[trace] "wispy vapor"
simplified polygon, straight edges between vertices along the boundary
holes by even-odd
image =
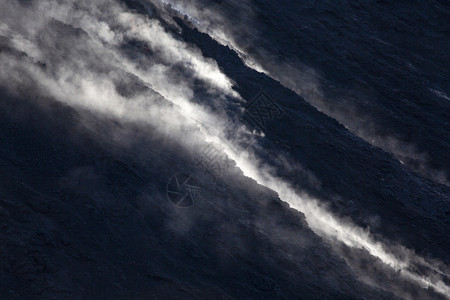
[[[177,119],[169,109],[156,105],[155,99],[163,97],[181,108],[181,112],[188,112],[204,122],[213,122],[207,111],[191,101],[194,96],[192,75],[203,81],[209,88],[209,93],[214,101],[224,101],[224,95],[240,98],[232,88],[232,83],[219,69],[216,63],[210,59],[203,58],[199,50],[171,36],[158,22],[147,17],[126,12],[119,3],[112,1],[104,1],[93,4],[85,2],[78,3],[78,10],[70,3],[56,5],[50,1],[44,1],[25,8],[14,2],[3,5],[2,13],[9,16],[2,25],[1,34],[10,39],[12,48],[27,55],[27,59],[23,60],[10,54],[2,54],[2,83],[6,88],[19,87],[25,75],[38,83],[41,88],[54,97],[72,105],[130,120],[160,124],[161,118],[167,124],[177,124]],[[136,39],[146,43],[157,53],[153,57],[143,58],[147,63],[145,68],[125,55],[119,47],[129,39]],[[156,93],[147,93],[136,95],[132,98],[121,96],[116,89],[116,82],[128,74],[134,76],[140,83]],[[189,77],[178,71],[180,66],[190,72]],[[100,9],[108,4],[108,9],[102,13]],[[20,20],[21,26],[16,29],[16,24]],[[54,22],[59,22],[62,26],[56,26]]]

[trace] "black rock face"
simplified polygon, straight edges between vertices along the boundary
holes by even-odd
[[[449,276],[450,189],[444,175],[450,173],[449,101],[449,60],[448,4],[443,1],[419,2],[361,1],[336,4],[331,1],[295,3],[291,1],[189,1],[198,8],[199,16],[183,16],[175,2],[120,1],[120,9],[134,16],[136,30],[146,32],[154,20],[174,41],[170,45],[180,51],[170,55],[150,34],[149,41],[135,33],[127,35],[122,25],[104,0],[101,17],[84,2],[73,6],[80,16],[93,16],[111,29],[96,31],[73,18],[57,14],[36,40],[38,50],[0,30],[0,61],[20,61],[24,64],[5,65],[13,81],[2,75],[0,96],[0,299],[447,299]],[[311,222],[311,211],[294,210],[295,204],[284,198],[284,190],[273,191],[245,169],[247,162],[290,187],[294,193],[316,200],[343,223],[362,230],[345,232],[365,240],[364,230],[390,254],[409,265],[391,267],[382,254],[374,255],[371,246],[350,245],[338,235],[320,231]],[[252,155],[242,164],[204,137],[213,134],[183,106],[174,104],[179,92],[158,87],[159,78],[167,79],[167,86],[179,84],[183,95],[212,115],[231,119],[227,139]],[[196,75],[195,58],[214,63],[232,82],[240,100]],[[217,24],[210,20],[211,30],[225,28],[240,50],[220,44],[214,34],[204,31],[202,15],[217,15]],[[321,99],[300,89],[311,81],[297,77],[306,67],[315,72],[314,84],[320,85]],[[74,92],[59,90],[76,77],[75,73],[92,75],[93,86],[77,84]],[[236,51],[242,51],[266,70],[266,75],[246,65]],[[107,97],[100,93],[83,93],[105,83],[97,78],[111,79]],[[256,137],[250,140],[236,135],[236,126],[244,125]],[[197,56],[176,61],[183,49],[193,48]],[[116,98],[123,101],[119,115],[111,112]],[[111,64],[95,51],[103,45]],[[105,99],[100,110],[92,108],[97,99]],[[35,7],[33,1],[19,1],[21,7]],[[146,116],[132,110],[136,101]],[[398,149],[407,144],[416,147],[413,151]],[[82,60],[72,60],[76,53],[82,53]],[[149,19],[141,26],[138,16]],[[73,74],[60,71],[66,68],[75,70]],[[5,25],[13,22],[4,14]],[[386,143],[391,137],[400,143]],[[135,69],[124,63],[132,60]]]

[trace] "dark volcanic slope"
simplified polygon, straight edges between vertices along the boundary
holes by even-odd
[[[406,278],[407,271],[448,290],[450,254],[450,188],[438,171],[449,173],[448,96],[449,76],[447,2],[432,1],[428,4],[384,1],[313,2],[276,1],[206,1],[197,18],[217,13],[217,20],[209,20],[213,31],[223,25],[238,47],[268,70],[269,76],[247,67],[233,50],[218,43],[199,25],[159,2],[128,0],[115,7],[105,0],[96,6],[84,1],[69,8],[81,13],[73,17],[60,13],[36,23],[36,38],[27,43],[0,26],[0,60],[7,70],[0,73],[0,161],[0,299],[411,299],[446,299],[443,292]],[[228,160],[214,172],[199,165],[206,146],[204,125],[196,119],[199,115],[173,100],[183,96],[215,115],[217,124],[222,116],[235,120],[247,116],[256,95],[265,95],[280,111],[263,124],[244,121],[251,130],[265,133],[248,148],[254,155],[246,162],[292,186],[292,190],[322,202],[342,222],[364,228],[393,254],[410,265],[399,270],[388,266],[382,257],[371,255],[368,248],[347,245],[331,234],[316,235],[304,214],[293,209],[274,192],[244,174],[246,165]],[[14,7],[25,16],[0,14],[11,27],[17,17],[23,24],[16,24],[18,32],[34,35],[34,25],[26,32],[28,14],[35,17],[33,2],[21,1]],[[202,62],[217,62],[218,69],[234,81],[233,88],[244,100],[235,99],[218,86],[222,79],[212,68],[202,73],[194,66],[199,57]],[[123,24],[112,11],[120,9],[134,15]],[[301,86],[317,85],[321,91],[320,99]],[[301,75],[306,65],[311,68],[314,80]],[[198,75],[216,74],[215,83],[208,82]],[[435,260],[440,263],[441,274],[426,263]],[[182,57],[190,49],[199,49],[197,56]],[[142,118],[133,108],[135,101],[146,115]],[[170,54],[160,41],[178,50]],[[128,59],[138,66],[133,69],[123,61]],[[158,33],[155,19],[167,35]],[[130,22],[131,33],[121,35]],[[400,149],[406,143],[416,149]]]
[[[227,191],[217,192],[211,182],[203,181],[203,198],[190,208],[180,208],[172,204],[166,196],[166,184],[174,174],[187,173],[203,179],[203,172],[192,162],[180,156],[179,146],[158,136],[151,127],[133,124],[120,124],[82,111],[78,112],[47,99],[30,95],[14,96],[1,92],[1,173],[0,293],[3,299],[99,299],[170,299],[255,298],[354,299],[375,296],[385,299],[394,298],[359,283],[344,262],[307,227],[301,214],[286,207],[274,193],[258,185],[234,168],[223,180]],[[132,149],[125,149],[108,141],[99,141],[96,134],[122,126],[135,134]],[[79,123],[93,122],[94,133]],[[42,102],[38,106],[32,98]]]
[[[209,20],[208,25],[212,30],[216,28],[232,39],[234,44],[241,49],[286,86],[304,96],[306,100],[343,124],[360,137],[392,154],[412,170],[440,183],[450,185],[450,161],[449,157],[450,137],[448,133],[450,118],[450,6],[448,1],[376,1],[372,0],[354,1],[246,1],[215,1],[197,0],[193,1],[171,1],[183,6],[196,6],[198,13],[197,18],[202,21]]]

